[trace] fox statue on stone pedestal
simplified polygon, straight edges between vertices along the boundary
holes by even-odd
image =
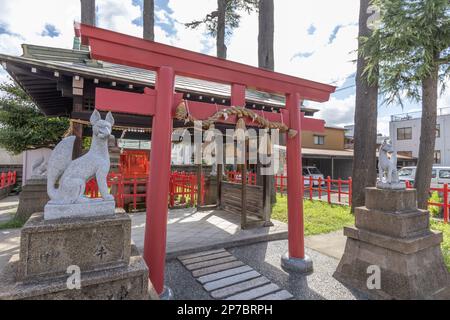
[[[91,148],[87,154],[75,160],[72,160],[73,149],[76,138],[75,136],[71,136],[64,139],[56,146],[48,162],[48,172],[47,191],[52,204],[73,204],[86,202],[90,200],[84,196],[86,182],[95,176],[102,198],[106,201],[114,200],[113,196],[109,194],[107,183],[107,178],[110,168],[110,160],[108,148],[108,141],[112,133],[112,128],[114,124],[114,118],[110,112],[103,121],[99,112],[96,109],[90,119],[93,132]]]

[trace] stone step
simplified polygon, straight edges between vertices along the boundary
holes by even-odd
[[[185,267],[187,270],[191,271],[194,277],[214,299],[241,300],[253,300],[262,297],[262,300],[288,300],[294,298],[292,294],[281,288],[252,268],[239,261],[226,250],[220,249],[193,254],[177,258]]]
[[[293,299],[294,298],[292,294],[285,290],[281,290],[283,291],[276,292],[257,299],[255,300],[268,301],[287,300]]]
[[[244,266],[244,263],[243,263],[239,261],[235,261],[233,262],[227,263],[220,265],[205,268],[198,270],[193,271],[193,275],[195,278],[222,271],[235,268],[237,267]]]
[[[223,299],[228,297],[233,296],[244,291],[248,291],[248,290],[262,286],[266,284],[269,284],[270,282],[267,278],[263,277],[258,278],[247,281],[218,290],[211,293],[211,296],[216,299]],[[273,292],[274,290],[269,292],[261,294],[260,296]]]
[[[232,255],[231,254],[227,252],[223,252],[215,254],[214,254],[190,259],[184,260],[181,262],[186,265],[211,260],[228,257]]]
[[[226,263],[232,262],[237,260],[235,257],[232,256],[228,257],[212,260],[205,261],[187,265],[184,266],[190,271],[192,271],[208,267],[219,265]]]
[[[245,273],[244,273],[233,276],[219,280],[211,282],[208,283],[204,285],[205,290],[209,292],[233,285],[236,284],[249,280],[262,276],[257,272],[255,271],[250,271]]]
[[[184,260],[188,260],[194,258],[206,256],[215,254],[220,253],[226,252],[225,249],[220,249],[216,250],[213,250],[202,252],[191,254],[179,257],[178,258],[182,263]]]
[[[230,297],[225,300],[252,300],[265,295],[281,290],[280,289],[277,285],[271,283],[270,284],[244,292],[241,293]]]
[[[239,274],[248,272],[254,270],[250,267],[248,266],[244,266],[242,267],[241,267],[224,271],[212,274],[198,278],[197,281],[203,284],[210,282],[219,280],[228,277]]]

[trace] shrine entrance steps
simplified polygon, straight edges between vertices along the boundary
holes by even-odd
[[[203,287],[210,295],[213,299],[220,300],[289,300],[294,298],[292,294],[275,284],[255,270],[237,259],[227,251],[223,249],[218,249],[179,257],[178,259],[191,274]]]

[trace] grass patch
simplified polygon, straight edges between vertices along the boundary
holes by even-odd
[[[343,229],[346,226],[350,226],[354,224],[354,217],[351,213],[350,206],[330,205],[327,203],[319,201],[314,201],[304,200],[304,207],[305,236],[324,234]],[[274,206],[273,211],[272,218],[279,221],[287,223],[288,222],[287,211],[287,197],[277,196],[277,204]]]
[[[1,223],[0,224],[0,230],[15,229],[22,228],[26,221],[23,221],[19,219],[15,218],[14,218],[9,221]]]
[[[431,229],[442,232],[443,234],[444,240],[441,246],[445,262],[449,271],[450,271],[450,224],[445,224],[442,222],[431,219]]]

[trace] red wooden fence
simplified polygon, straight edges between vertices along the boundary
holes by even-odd
[[[240,172],[234,171],[228,171],[226,173],[228,181],[232,183],[242,183],[242,175]],[[247,175],[247,184],[250,185],[256,185],[257,183],[257,174],[255,173],[248,172]]]
[[[315,180],[313,177],[308,177],[304,181],[304,193],[306,193],[310,200],[318,198],[320,200],[325,200],[325,196],[328,203],[341,204],[347,204],[351,206],[352,202],[352,179],[344,180],[340,179],[334,180],[329,177],[325,179],[320,178]],[[288,177],[284,175],[274,175],[276,192],[283,194],[287,192],[287,187]],[[235,183],[241,183],[242,180],[241,173],[234,171],[230,171],[226,173],[228,181]],[[249,185],[256,185],[256,173],[248,173],[247,181]],[[347,201],[343,200],[347,197]],[[332,195],[338,195],[335,197]]]
[[[132,200],[132,209],[137,210],[138,203],[145,202],[147,194],[147,183],[148,175],[125,175],[117,173],[109,173],[107,181],[111,193],[114,197],[118,208],[124,208],[128,199]],[[169,206],[173,207],[178,203],[182,205],[189,204],[193,206],[197,203],[198,187],[196,174],[188,173],[173,172],[170,179],[170,196],[168,200]],[[91,179],[86,185],[85,195],[91,198],[100,198],[99,189],[95,179]],[[201,204],[204,204],[205,192],[205,179],[202,175],[202,185]]]
[[[15,185],[17,181],[17,173],[15,170],[14,172],[10,172],[4,173],[6,172],[1,173],[0,178],[0,190],[5,189],[11,187]]]
[[[430,193],[437,192],[438,192],[440,196],[442,196],[443,201],[442,203],[438,203],[430,201],[427,205],[443,208],[443,212],[444,222],[447,223],[449,222],[450,208],[449,198],[450,189],[448,184],[444,184],[442,188],[430,188]],[[406,187],[412,189],[413,187],[409,181],[406,181]]]

